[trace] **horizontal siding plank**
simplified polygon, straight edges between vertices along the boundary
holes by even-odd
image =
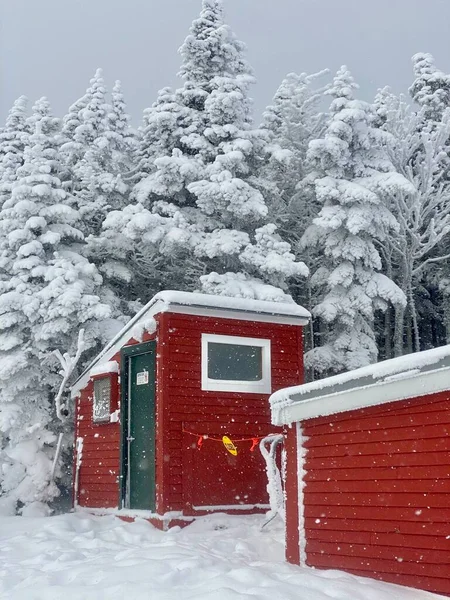
[[[114,443],[110,443],[103,441],[99,441],[95,439],[85,439],[83,443],[83,454],[88,453],[97,452],[104,455],[105,452],[112,452],[110,451],[119,452],[119,441]]]
[[[445,579],[448,575],[448,564],[422,564],[422,563],[392,560],[386,560],[374,558],[367,558],[336,555],[328,556],[324,554],[316,553],[307,553],[307,565],[312,566],[346,570],[352,569],[359,570],[373,571],[373,573],[396,573],[410,575],[418,575],[425,574],[429,577],[435,577]]]
[[[248,423],[254,420],[264,420],[270,423],[269,414],[265,411],[249,410],[245,410],[245,407],[241,408],[233,407],[227,407],[217,406],[214,411],[219,419],[219,415],[224,415],[228,421],[232,418],[235,422],[237,420]],[[200,417],[208,417],[211,413],[210,407],[187,407],[183,410],[183,406],[177,406],[177,410],[170,410],[170,421],[185,421],[188,419],[192,419],[196,414]]]
[[[416,509],[420,509],[429,507],[434,508],[447,508],[450,506],[448,494],[436,493],[429,494],[421,493],[385,493],[381,494],[361,492],[362,493],[347,493],[339,492],[337,493],[305,493],[304,498],[304,502],[305,506],[317,504],[328,505],[331,507],[338,506],[369,507],[382,507],[386,506],[397,507],[413,507]]]
[[[117,476],[119,475],[119,465],[118,460],[115,468],[107,467],[103,465],[101,466],[90,466],[83,463],[80,468],[80,472],[82,472],[84,476],[89,475],[87,476],[95,475],[102,476],[106,475]]]
[[[309,517],[305,519],[305,527],[307,531],[333,531],[340,532],[344,535],[349,532],[365,532],[382,534],[384,533],[397,535],[401,534],[415,536],[434,536],[434,539],[439,538],[446,539],[450,534],[450,524],[447,522],[440,523],[398,520],[385,520],[348,518],[342,519]]]
[[[246,405],[247,406],[264,406],[268,405],[269,394],[262,394],[238,392],[219,392],[203,390],[199,388],[196,390],[188,390],[181,385],[177,388],[171,385],[170,394],[165,393],[170,407],[177,402],[184,402],[179,399],[186,399],[183,401],[189,405],[218,405],[222,404],[228,406],[234,402],[238,406]]]
[[[91,430],[88,435],[84,436],[84,444],[96,442],[97,443],[119,443],[121,438],[119,430],[115,430],[110,432],[106,432],[99,434]]]
[[[84,485],[89,484],[98,484],[113,485],[117,485],[118,475],[109,475],[104,473],[102,474],[92,474],[82,471],[80,474],[80,480]]]
[[[240,436],[255,435],[259,436],[264,435],[267,433],[279,433],[280,428],[267,423],[247,422],[242,423],[225,421],[224,422],[216,421],[207,421],[193,422],[185,421],[185,429],[192,432],[192,433],[199,434],[207,433],[212,436],[229,434],[236,437]],[[185,434],[187,439],[191,436]],[[196,436],[192,436],[194,440],[196,441]],[[207,416],[211,419],[211,414]]]
[[[87,492],[82,494],[80,489],[79,502],[80,506],[105,508],[112,507],[117,507],[118,499],[118,493],[109,493],[94,491]]]
[[[240,337],[251,337],[257,340],[269,339],[271,343],[271,348],[273,352],[286,353],[289,349],[298,350],[298,343],[294,336],[274,336],[272,332],[270,335],[257,335],[254,330],[251,330],[253,334],[249,335],[242,333],[237,334],[234,332],[232,336],[238,341]],[[205,331],[196,331],[191,328],[191,331],[185,331],[180,335],[172,335],[171,338],[170,351],[175,351],[178,349],[189,347],[194,347],[200,349],[201,343],[201,335]]]
[[[405,521],[422,522],[448,523],[450,520],[450,508],[432,508],[398,507],[380,506],[375,508],[367,506],[363,507],[340,505],[342,506],[317,505],[312,504],[305,506],[305,518],[309,517],[319,519],[346,519],[393,520],[404,519]]]
[[[278,336],[287,336],[292,337],[296,335],[297,328],[294,329],[292,325],[288,325],[269,323],[258,323],[254,321],[238,320],[229,320],[219,319],[213,320],[210,318],[182,315],[172,316],[171,314],[169,328],[172,335],[179,331],[183,331],[195,328],[205,333],[217,333],[218,330],[225,331],[238,329],[241,331],[249,330],[248,337],[253,337],[261,335],[269,336],[274,334],[274,330]]]
[[[314,458],[325,457],[330,458],[344,456],[368,456],[391,455],[399,453],[450,452],[450,436],[435,438],[430,439],[426,438],[422,438],[411,440],[391,441],[336,445],[325,445],[321,447],[314,447],[309,449],[308,454],[308,461]]]
[[[448,478],[449,473],[449,469],[447,465],[443,465],[427,466],[398,466],[394,467],[388,466],[379,468],[375,467],[367,468],[335,469],[327,470],[326,468],[318,470],[311,470],[306,473],[303,479],[307,482],[318,481],[356,481],[379,480],[402,480],[406,479],[415,480],[431,480]]]
[[[441,550],[446,551],[448,560],[448,553],[450,549],[450,540],[446,536],[402,534],[398,533],[379,533],[359,531],[340,531],[328,530],[306,529],[306,536],[309,544],[313,539],[317,542],[336,543],[340,544],[343,540],[346,544],[375,545],[373,546],[387,546],[391,548],[411,548],[427,550]]]
[[[429,412],[430,413],[438,411],[446,412],[450,407],[450,392],[446,392],[430,396],[423,403],[417,402],[413,399],[409,402],[409,406],[402,409],[402,417],[406,415],[418,415]]]
[[[83,455],[82,458],[81,469],[88,468],[100,468],[104,467],[109,468],[118,468],[120,457],[118,452],[117,456],[110,458],[106,458],[98,459],[96,455],[93,457],[87,457]]]
[[[395,466],[399,467],[404,466],[422,466],[445,465],[450,464],[450,452],[429,452],[427,453],[416,453],[388,455],[368,456],[357,456],[333,458],[324,458],[310,459],[306,456],[306,470],[320,469],[365,468],[370,467]]]
[[[359,557],[363,562],[366,558],[375,559],[381,559],[401,564],[406,562],[418,565],[448,565],[448,552],[444,550],[420,549],[404,547],[379,546],[371,544],[356,544],[340,542],[328,542],[308,539],[306,543],[306,551],[307,555],[316,553],[339,556],[354,557]]]
[[[171,388],[170,397],[171,403],[176,402],[177,398],[194,398],[203,399],[207,405],[209,401],[214,403],[227,402],[234,398],[240,399],[247,402],[254,401],[261,402],[262,398],[266,402],[268,402],[269,394],[264,394],[232,392],[216,392],[190,388],[179,387],[175,389]],[[169,396],[169,395],[166,391],[166,395]]]
[[[82,456],[82,460],[91,461],[95,460],[98,461],[113,459],[115,459],[119,456],[120,452],[118,447],[113,451],[98,452],[96,451],[83,451]]]
[[[378,573],[371,571],[351,569],[347,569],[347,572],[360,576],[363,576],[375,579],[381,579],[384,581],[410,587],[417,588],[441,594],[450,595],[450,579],[434,577],[427,577],[426,574],[419,576],[391,573]]]
[[[346,416],[346,420],[335,421],[314,425],[314,419],[304,423],[304,432],[307,437],[324,434],[348,432],[357,431],[357,432],[381,429],[393,429],[433,424],[450,424],[450,413],[448,409],[448,402],[443,407],[432,411],[427,410],[411,414],[385,416],[369,417],[364,417],[359,414],[357,419],[353,412],[351,417]]]
[[[412,480],[403,480],[401,481],[385,479],[380,480],[374,479],[362,482],[360,481],[308,481],[305,493],[324,494],[331,492],[338,493],[355,493],[359,492],[384,494],[389,493],[415,493],[445,493],[450,495],[450,476],[444,479]]]
[[[409,426],[386,429],[383,428],[374,430],[354,431],[338,433],[315,435],[304,442],[304,447],[309,448],[333,445],[340,445],[364,443],[371,443],[389,441],[411,440],[440,438],[450,435],[450,424],[439,423],[430,425],[416,426],[411,427]]]

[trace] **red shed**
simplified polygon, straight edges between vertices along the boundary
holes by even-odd
[[[289,562],[320,568],[338,569],[361,575],[444,594],[450,594],[450,346],[390,360],[327,379],[276,392],[271,398],[272,423],[286,426],[287,467],[286,472],[286,557]]]
[[[303,381],[302,345],[302,326],[308,321],[309,313],[299,305],[166,291],[156,295],[105,348],[73,386],[72,394],[76,399],[76,440],[74,478],[74,506],[91,510],[116,512],[124,516],[144,515],[163,526],[172,521],[187,521],[208,511],[261,510],[267,507],[266,475],[257,442],[274,429],[270,422],[268,398],[272,391]]]

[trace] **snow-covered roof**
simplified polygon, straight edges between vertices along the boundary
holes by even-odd
[[[307,310],[293,302],[274,302],[263,300],[257,300],[243,297],[243,298],[177,291],[162,291],[155,295],[149,304],[160,299],[170,307],[181,306],[195,308],[221,309],[228,311],[237,311],[246,313],[270,315],[274,317],[287,316],[306,321],[310,319],[310,314]]]
[[[272,421],[275,425],[287,424],[315,417],[329,415],[435,393],[450,390],[450,344],[442,347],[392,359],[317,381],[297,386],[282,389],[274,393],[270,398]]]
[[[307,310],[293,302],[278,302],[241,298],[169,290],[157,293],[117,334],[105,347],[77,380],[71,388],[72,397],[76,396],[87,384],[93,370],[98,368],[101,372],[103,364],[109,362],[114,355],[119,351],[126,341],[132,338],[142,340],[143,331],[154,332],[156,324],[153,317],[162,312],[173,312],[196,315],[207,315],[225,318],[269,322],[286,324],[303,325],[309,321],[310,314]]]

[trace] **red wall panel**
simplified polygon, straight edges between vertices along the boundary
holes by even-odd
[[[310,420],[303,422],[306,449],[304,498],[307,564],[314,567],[338,569],[444,594],[450,593],[450,392]],[[291,495],[287,502],[296,502]]]
[[[271,424],[268,394],[238,393],[201,390],[201,333],[271,339],[272,391],[301,382],[303,376],[302,365],[302,332],[301,327],[166,313],[161,323],[166,342],[161,350],[164,382],[157,406],[164,406],[164,425],[160,433],[164,448],[164,463],[166,471],[172,462],[183,465],[184,478],[177,481],[165,495],[164,510],[182,510],[196,505],[231,504],[268,504],[265,467],[259,449],[250,454],[251,442],[237,444],[240,455],[230,466],[226,450],[220,442],[207,440],[199,451],[196,445],[198,438],[186,432],[220,438],[225,434],[238,439],[244,437],[261,436],[277,430]],[[223,500],[218,502],[220,487],[223,491]],[[163,479],[163,487],[170,478],[168,474]],[[183,443],[179,444],[180,435],[183,435]],[[194,477],[195,485],[189,484]]]
[[[226,434],[235,439],[263,435],[277,430],[271,425],[268,395],[207,391],[201,391],[201,333],[210,333],[270,339],[272,348],[272,391],[303,382],[302,327],[167,313],[156,315],[157,324],[156,446],[157,513],[162,514],[172,511],[192,512],[192,505],[267,503],[265,467],[258,448],[250,454],[251,441],[237,442],[239,457],[230,465],[231,456],[220,442],[206,440],[201,450],[197,449],[197,436],[185,432],[203,435],[207,434],[220,438]],[[84,439],[82,464],[80,469],[78,502],[81,507],[117,507],[119,494],[120,424],[93,424],[92,419],[92,401],[93,387],[91,381],[78,398],[76,436]],[[148,341],[156,336],[145,333],[142,341]],[[120,364],[120,352],[112,358]],[[140,343],[131,339],[125,345]],[[220,489],[224,491],[219,503]]]

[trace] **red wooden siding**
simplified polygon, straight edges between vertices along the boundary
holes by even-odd
[[[156,508],[158,515],[172,511],[195,512],[191,506],[218,504],[222,505],[268,503],[264,464],[258,448],[250,454],[251,442],[237,443],[239,454],[237,460],[228,454],[222,444],[206,440],[201,451],[196,449],[197,437],[187,434],[186,431],[220,437],[225,434],[235,438],[261,436],[277,429],[271,425],[268,395],[209,391],[201,391],[201,333],[209,333],[271,339],[272,391],[303,382],[302,327],[167,313],[157,314],[156,407]],[[120,423],[96,424],[92,423],[92,407],[93,385],[91,381],[82,391],[77,403],[76,437],[82,437],[84,441],[82,462],[79,475],[78,505],[92,508],[117,507],[119,498],[120,452]],[[155,339],[154,335],[144,334],[143,342]],[[120,363],[120,351],[112,359]],[[130,340],[124,346],[136,344],[137,340]],[[220,499],[220,488],[224,495]]]
[[[306,421],[303,425],[306,443],[304,503],[307,564],[314,567],[340,569],[354,573],[445,594],[450,594],[450,392]],[[297,498],[291,495],[289,502],[297,502]]]
[[[118,423],[93,423],[93,381],[90,381],[87,387],[82,390],[77,402],[77,412],[75,438],[83,437],[83,446],[81,462],[79,473],[77,502],[81,506],[95,508],[102,508],[117,507],[118,497],[118,489],[120,442],[120,427]],[[117,385],[117,374],[112,374],[112,395],[116,400],[116,404],[111,407],[111,413],[117,409],[118,392]]]
[[[245,485],[245,478],[242,474],[242,489],[238,489],[233,478],[233,470],[228,471],[227,452],[219,442],[205,441],[200,452],[195,446],[198,439],[182,431],[219,436],[225,434],[238,438],[264,434],[277,430],[271,424],[268,394],[236,393],[201,390],[201,334],[206,333],[271,339],[272,350],[272,391],[302,382],[302,332],[301,327],[165,313],[160,321],[163,344],[160,337],[158,351],[161,356],[163,373],[158,375],[161,386],[157,392],[158,397],[157,404],[159,410],[158,421],[159,456],[157,463],[159,471],[158,483],[164,490],[164,503],[158,506],[158,512],[187,509],[201,500],[201,505],[213,505],[217,494],[214,490],[216,480],[221,478],[225,495],[233,490],[233,502],[220,501],[220,504],[239,504],[268,503],[264,466],[260,453],[249,453],[251,442],[237,444],[242,455],[233,467],[239,471],[239,461],[248,460],[257,484]],[[189,482],[188,472],[193,474],[197,483],[193,487]],[[208,497],[208,487],[212,491]]]
[[[93,423],[93,383],[91,379],[88,384],[81,392],[76,404],[76,415],[75,438],[83,437],[83,449],[78,484],[78,498],[74,500],[82,507],[97,508],[118,508],[119,493],[120,459],[121,433],[120,423]],[[120,406],[120,387],[117,374],[111,374],[113,400],[111,407],[111,413],[117,410]],[[120,351],[109,360],[118,362],[120,369]],[[148,341],[155,337],[145,333],[143,341]],[[138,340],[130,339],[127,345],[138,344]]]

